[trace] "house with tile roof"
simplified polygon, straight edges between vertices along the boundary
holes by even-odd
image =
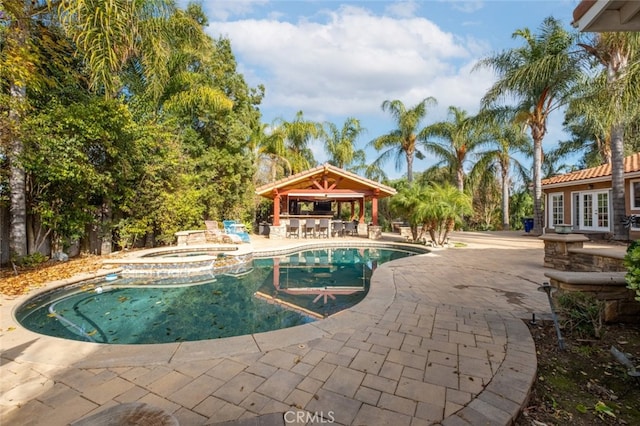
[[[612,180],[610,163],[549,178],[541,180],[545,203],[545,231],[554,232],[556,225],[571,224],[574,232],[605,236],[613,232],[613,219],[611,200]],[[640,151],[625,158],[624,163],[625,194],[626,216],[636,215],[640,218]],[[636,223],[632,222],[629,229],[629,239],[640,239],[640,220]]]

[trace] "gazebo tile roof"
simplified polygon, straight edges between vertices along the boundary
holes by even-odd
[[[359,190],[366,189],[376,189],[380,191],[382,197],[394,195],[396,191],[394,188],[366,178],[327,163],[315,167],[261,186],[256,189],[256,194],[264,196],[269,196],[274,190],[286,188],[293,189],[303,189],[313,187],[311,179],[316,176],[326,174],[333,175],[334,179],[345,179],[338,185],[342,188]]]

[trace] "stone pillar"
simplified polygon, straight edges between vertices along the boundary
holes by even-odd
[[[589,241],[587,237],[581,234],[546,234],[538,237],[544,241],[544,266],[558,270],[571,270],[571,266],[569,258],[569,249],[578,248],[582,248],[584,242]]]
[[[285,239],[286,237],[286,224],[278,225],[277,227],[275,224],[270,226],[269,235],[268,234],[269,239]]]
[[[381,228],[380,226],[370,225],[368,228],[368,238],[373,240],[382,239]]]

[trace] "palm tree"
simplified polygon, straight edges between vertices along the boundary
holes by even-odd
[[[419,138],[423,143],[425,150],[430,152],[442,160],[436,166],[446,166],[451,170],[455,171],[455,183],[460,192],[464,191],[465,172],[464,168],[472,153],[475,149],[487,140],[487,135],[484,131],[483,126],[475,116],[468,116],[466,111],[454,106],[449,106],[449,120],[432,124],[421,131]],[[440,138],[440,142],[429,141],[430,136]]]
[[[281,128],[270,129],[267,124],[262,123],[254,126],[250,140],[249,145],[256,167],[257,173],[266,168],[268,178],[263,179],[255,178],[256,184],[272,182],[278,179],[280,167],[282,169],[281,176],[292,174],[291,164],[287,158],[285,142],[286,137]]]
[[[455,187],[449,184],[439,185],[429,184],[425,186],[412,184],[404,188],[390,200],[391,207],[395,213],[407,219],[411,227],[414,241],[422,240],[424,232],[428,232],[432,243],[436,245],[443,245],[456,224],[460,224],[465,216],[473,212],[471,197],[461,192]],[[417,229],[421,230],[419,235]]]
[[[420,131],[419,127],[421,122],[425,117],[429,106],[435,106],[437,102],[435,98],[429,97],[424,99],[412,108],[406,109],[405,105],[399,100],[386,100],[382,103],[381,107],[383,111],[388,111],[393,117],[396,123],[396,129],[371,141],[370,145],[374,147],[377,151],[384,150],[375,162],[381,164],[385,162],[391,157],[395,157],[395,162],[396,170],[400,170],[403,156],[406,161],[407,169],[407,179],[410,184],[413,180],[413,165],[414,157],[420,159],[424,158],[423,153],[417,148],[417,136]]]
[[[517,104],[514,109],[519,112],[522,123],[530,129],[534,145],[533,160],[534,226],[533,232],[541,235],[543,220],[541,182],[542,143],[547,131],[547,121],[550,114],[568,102],[576,83],[582,75],[578,63],[579,57],[570,51],[576,38],[576,34],[567,32],[556,19],[549,17],[544,20],[539,34],[535,35],[527,28],[516,31],[512,37],[524,39],[524,46],[509,49],[480,61],[476,67],[489,67],[497,73],[498,79],[481,100],[484,108],[492,107],[502,100],[516,99]]]
[[[29,42],[36,29],[34,18],[47,11],[47,4],[43,2],[26,2],[22,0],[5,0],[2,5],[3,21],[8,22],[3,32],[3,42],[1,46],[0,59],[3,65],[0,69],[2,76],[8,87],[8,95],[3,95],[2,104],[6,105],[6,119],[2,125],[2,142],[6,147],[6,156],[9,168],[10,230],[9,246],[11,255],[20,258],[28,254],[27,233],[26,172],[20,163],[24,148],[19,128],[27,108],[27,85],[38,85],[39,66],[46,61],[41,52],[34,49],[34,43]]]
[[[317,139],[323,137],[324,131],[319,123],[311,121],[305,119],[302,111],[298,111],[293,121],[289,122],[279,118],[275,122],[275,136],[281,138],[280,143],[284,144],[285,150],[285,155],[291,166],[292,173],[298,173],[307,169],[315,165],[316,161],[309,145],[312,139]]]
[[[579,44],[604,67],[606,78],[606,116],[610,118],[604,122],[611,125],[610,138],[612,178],[613,240],[625,240],[627,236],[627,231],[624,226],[623,220],[626,214],[624,191],[624,133],[627,123],[637,116],[637,101],[640,96],[638,63],[640,50],[640,34],[636,32],[622,32],[618,33],[603,33],[596,35],[591,45]]]
[[[166,19],[176,12],[175,3],[170,0],[152,0],[146,1],[109,2],[69,1],[54,2],[61,23],[78,48],[85,56],[91,75],[90,85],[95,91],[102,90],[107,98],[113,96],[122,88],[121,73],[128,62],[135,58],[143,65],[140,70],[148,81],[155,81],[156,90],[161,90],[162,83],[168,78],[168,70],[165,65],[171,37],[175,37],[175,27],[169,30]]]
[[[171,0],[135,1],[126,2],[46,1],[5,0],[2,5],[8,25],[8,41],[4,44],[2,54],[14,57],[12,62],[19,65],[6,70],[9,87],[10,107],[9,115],[10,127],[14,132],[8,136],[8,154],[10,171],[11,211],[10,249],[15,256],[21,257],[27,254],[26,217],[26,175],[19,162],[23,149],[22,141],[17,130],[26,104],[26,87],[35,83],[39,62],[38,52],[32,50],[34,43],[30,43],[37,20],[41,25],[44,14],[48,13],[59,18],[62,27],[72,39],[80,55],[85,59],[88,66],[92,89],[103,92],[106,97],[112,97],[121,87],[120,72],[130,59],[145,53],[140,63],[146,76],[151,80],[157,75],[163,76],[164,58],[168,33],[164,29],[164,18],[176,9]]]
[[[519,126],[514,123],[500,123],[494,121],[490,128],[491,139],[488,143],[488,149],[477,153],[477,160],[472,172],[472,179],[476,175],[489,173],[499,176],[501,188],[502,220],[502,227],[505,231],[510,229],[510,210],[509,206],[510,194],[510,189],[512,185],[512,171],[523,177],[526,176],[526,169],[517,159],[516,154],[521,153],[530,154],[531,148],[530,138],[523,134]]]
[[[325,145],[330,157],[328,162],[340,168],[344,168],[350,165],[363,157],[364,151],[355,149],[355,141],[366,129],[362,127],[360,121],[354,117],[348,117],[340,130],[334,123],[329,122],[325,123],[326,131],[325,129],[326,138]]]

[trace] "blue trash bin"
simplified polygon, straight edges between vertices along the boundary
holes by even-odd
[[[533,229],[534,225],[534,219],[532,218],[523,218],[523,223],[525,232],[528,233]]]

